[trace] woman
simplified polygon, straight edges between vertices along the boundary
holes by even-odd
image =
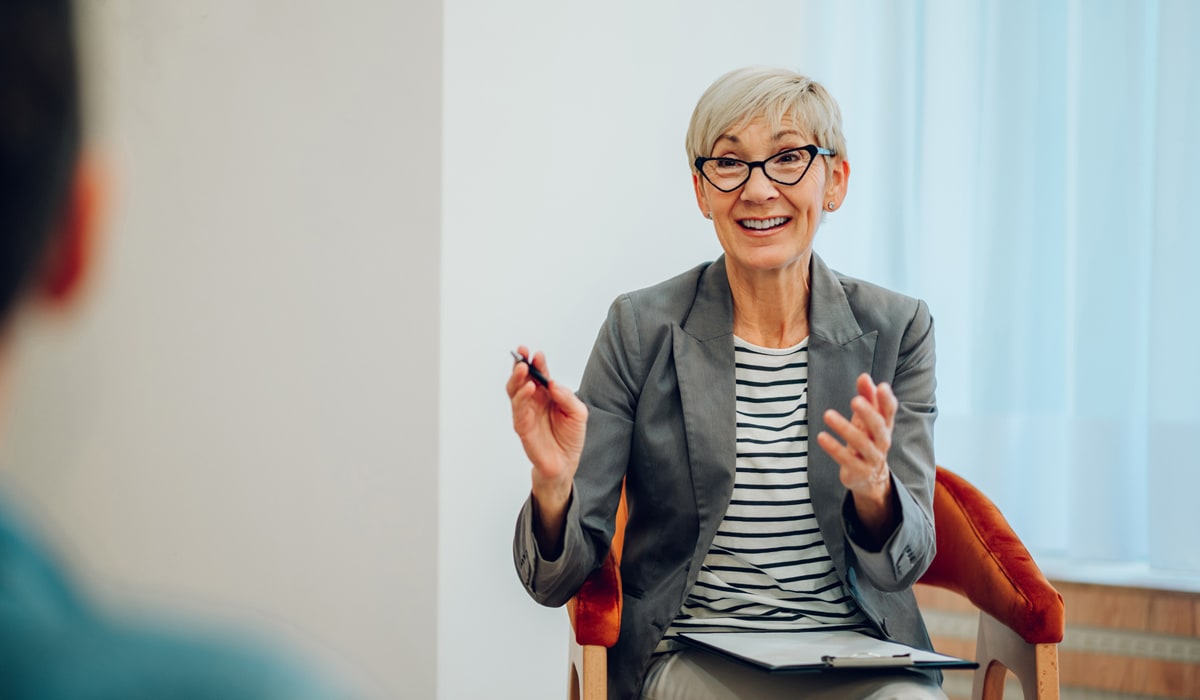
[[[527,363],[517,362],[507,383],[516,431],[532,465],[532,493],[518,519],[513,557],[530,596],[549,606],[563,605],[607,554],[623,481],[630,507],[622,563],[624,603],[620,640],[609,652],[609,695],[616,698],[943,697],[936,676],[904,671],[875,674],[772,675],[685,648],[674,638],[683,630],[791,629],[839,623],[925,649],[931,645],[910,588],[934,558],[933,493],[934,350],[932,320],[924,303],[833,272],[813,252],[813,239],[826,212],[837,211],[845,197],[850,172],[837,104],[821,85],[790,71],[749,67],[721,77],[699,98],[686,139],[697,203],[724,248],[724,256],[653,287],[621,296],[613,304],[586,367],[578,396],[554,381],[534,382]],[[539,352],[531,363],[548,378],[547,360]]]

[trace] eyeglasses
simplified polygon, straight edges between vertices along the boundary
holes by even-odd
[[[776,183],[789,186],[799,183],[809,170],[815,157],[819,155],[832,156],[836,155],[835,151],[809,144],[805,146],[783,151],[765,160],[750,162],[728,157],[699,157],[694,161],[694,165],[712,185],[722,192],[731,192],[743,186],[749,179],[754,168],[761,167],[767,178]]]

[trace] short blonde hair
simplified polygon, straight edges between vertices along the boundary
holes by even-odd
[[[785,69],[755,66],[738,69],[719,77],[701,96],[693,112],[686,138],[689,166],[694,168],[696,158],[710,156],[717,141],[724,133],[740,127],[757,117],[765,117],[772,131],[779,129],[787,118],[795,120],[800,128],[810,131],[818,146],[834,150],[837,159],[845,159],[846,149],[839,105],[822,85],[804,75]]]

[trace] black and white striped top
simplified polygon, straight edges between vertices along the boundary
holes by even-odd
[[[693,588],[666,635],[661,651],[673,647],[669,639],[684,631],[780,630],[823,625],[866,625],[866,619],[839,580],[817,524],[809,492],[808,467],[808,340],[786,349],[760,348],[735,337],[737,442],[736,478],[731,502]]]

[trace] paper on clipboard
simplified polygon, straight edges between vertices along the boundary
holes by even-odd
[[[977,668],[976,662],[924,650],[895,642],[883,641],[852,630],[803,630],[782,632],[730,632],[684,633],[679,636],[686,643],[771,671],[819,671],[840,668],[914,667],[919,668]]]

